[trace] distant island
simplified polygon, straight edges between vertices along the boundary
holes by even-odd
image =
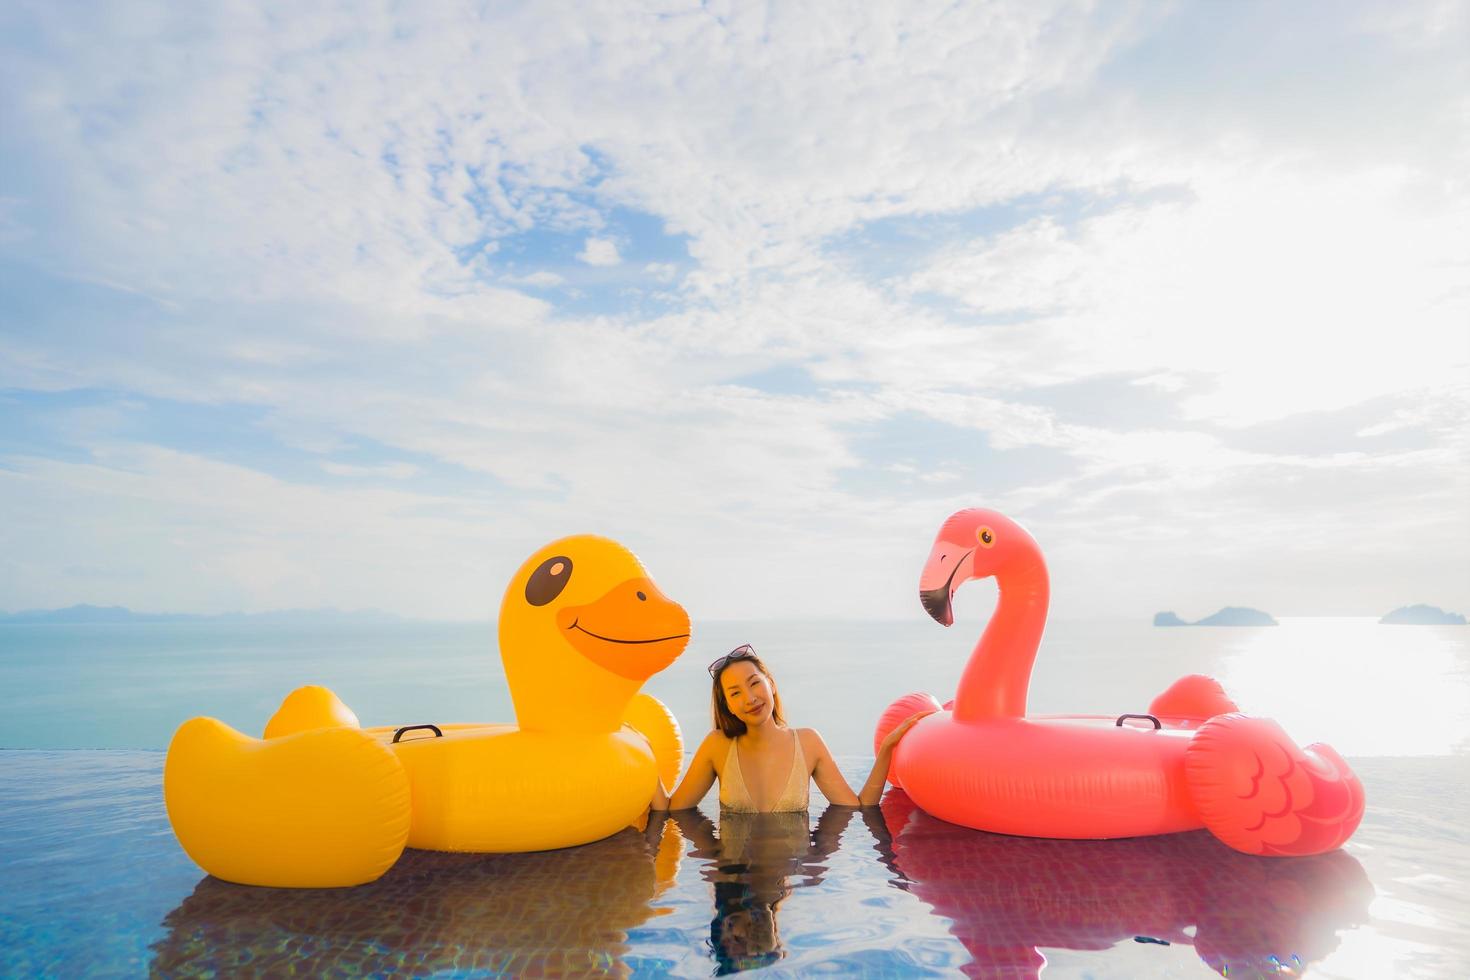
[[[1398,608],[1386,614],[1378,620],[1381,624],[1402,625],[1467,625],[1466,616],[1456,613],[1446,612],[1434,606],[1416,604]]]
[[[237,612],[216,614],[146,613],[136,612],[120,606],[100,606],[80,604],[62,609],[44,610],[30,610],[8,614],[0,611],[0,624],[101,624],[191,622],[231,623],[236,622],[265,623],[382,623],[403,622],[402,617],[376,610],[344,611],[333,609],[305,609],[250,613]]]
[[[1267,613],[1246,607],[1226,607],[1210,616],[1192,623],[1185,621],[1171,611],[1156,613],[1152,625],[1161,627],[1182,626],[1235,626],[1254,627],[1279,625],[1277,620]]]

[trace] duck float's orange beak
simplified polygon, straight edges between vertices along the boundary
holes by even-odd
[[[592,662],[617,675],[630,680],[642,681],[673,663],[686,646],[690,635],[690,621],[685,609],[662,594],[649,578],[641,577],[619,584],[600,598],[585,605],[564,607],[556,613],[556,622],[563,635],[576,650]]]

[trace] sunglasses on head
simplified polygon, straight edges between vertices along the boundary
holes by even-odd
[[[731,663],[736,661],[755,658],[755,652],[751,644],[742,644],[726,654],[718,658],[707,667],[711,676],[717,678],[720,672]]]

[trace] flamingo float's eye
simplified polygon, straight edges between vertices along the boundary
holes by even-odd
[[[562,556],[555,556],[545,560],[529,576],[525,589],[525,596],[528,603],[534,606],[544,606],[558,597],[569,582],[572,570],[572,563],[569,558]]]
[[[977,539],[981,545],[988,548],[993,546],[995,539],[995,535],[991,528],[985,526],[977,530]]]

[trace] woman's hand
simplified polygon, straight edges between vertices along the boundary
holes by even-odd
[[[872,772],[859,794],[859,801],[861,806],[872,806],[879,802],[886,782],[892,754],[895,747],[908,731],[920,720],[935,711],[928,710],[918,712],[908,717],[891,731],[879,745]]]
[[[918,712],[908,717],[891,731],[880,744],[879,753],[884,754],[891,753],[893,749],[908,731],[921,719],[936,712],[932,709]]]

